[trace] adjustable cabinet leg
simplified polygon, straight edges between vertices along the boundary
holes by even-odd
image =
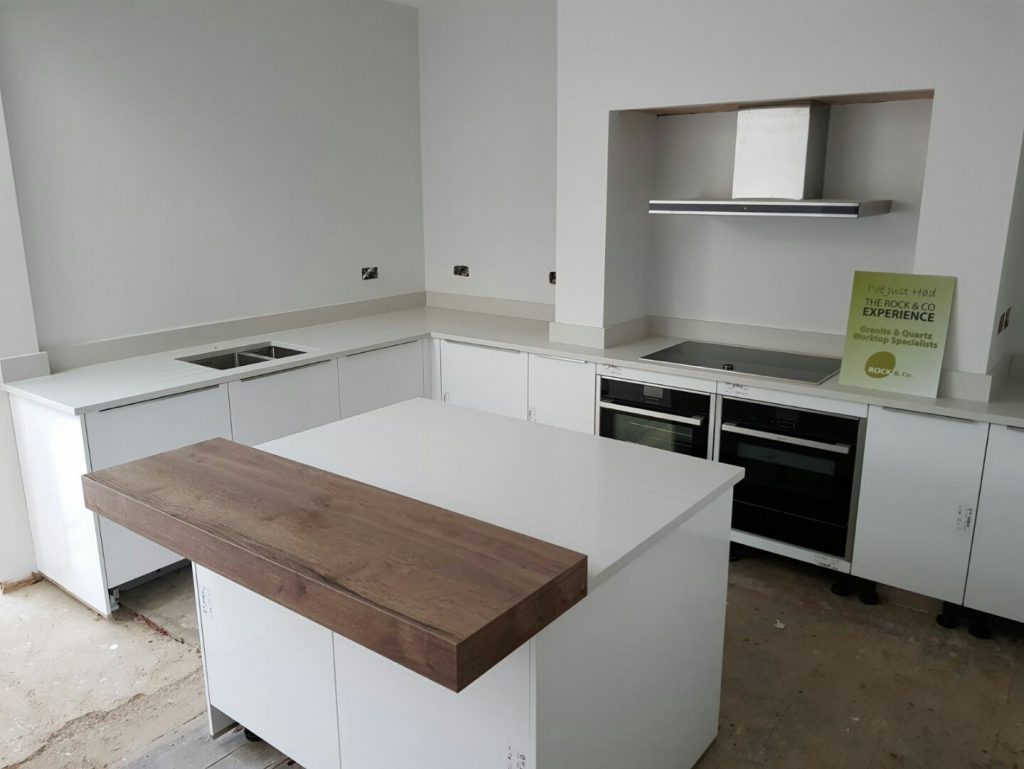
[[[743,559],[751,554],[750,548],[740,544],[734,543],[730,543],[729,558],[729,562],[735,562]]]
[[[959,624],[960,606],[948,602],[944,602],[942,612],[936,616],[936,622],[942,627],[949,629],[957,628]]]
[[[854,578],[846,574],[840,574],[836,578],[831,587],[831,592],[836,595],[844,597],[852,595],[856,590]]]
[[[982,612],[972,611],[969,619],[968,632],[977,639],[987,640],[992,637],[992,632],[989,615]]]
[[[246,728],[244,732],[245,739],[251,742],[262,742],[262,738],[257,735],[253,732]]]
[[[873,606],[880,604],[880,597],[877,591],[877,584],[873,581],[863,581],[859,596],[859,600],[864,604]]]

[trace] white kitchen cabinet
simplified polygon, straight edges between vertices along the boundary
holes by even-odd
[[[988,433],[988,424],[873,406],[869,409],[852,564],[853,575],[957,604],[963,601]]]
[[[512,769],[533,764],[516,764],[516,756],[535,753],[531,738],[531,661],[533,641],[525,643],[458,694],[343,637],[334,633],[339,727],[343,766],[370,769],[389,769],[411,767],[438,769]],[[400,728],[401,738],[395,739],[395,728]]]
[[[964,603],[969,607],[1024,623],[1024,558],[1020,555],[1024,537],[1024,429],[997,425],[991,426]]]
[[[85,422],[88,439],[91,469],[95,471],[217,437],[231,438],[231,431],[226,386],[216,386],[204,389],[86,414]],[[180,556],[103,517],[98,517],[99,529],[107,586],[113,588],[181,560]]]
[[[236,442],[252,446],[341,419],[339,396],[339,376],[337,363],[332,359],[277,372],[253,376],[229,383],[228,389],[233,437]]]
[[[341,392],[341,419],[424,395],[424,346],[421,339],[401,344],[340,357],[338,362]]]
[[[84,508],[81,474],[217,437],[232,437],[226,384],[79,415],[66,413],[21,396],[12,397],[12,410],[37,565],[41,573],[99,613],[107,615],[117,603],[111,601],[110,590],[180,560],[180,556]]]
[[[586,433],[594,434],[596,393],[595,376],[595,364],[582,360],[536,354],[529,354],[529,403],[528,418],[532,421]]]
[[[197,607],[201,629],[202,652],[209,704],[222,714],[241,724],[305,767],[329,769],[340,767],[332,631],[266,598],[199,565],[194,565]]]
[[[451,404],[523,419],[527,417],[528,397],[528,355],[517,350],[444,340],[441,344],[440,367],[441,373],[442,401]]]

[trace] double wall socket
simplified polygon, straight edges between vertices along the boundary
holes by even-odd
[[[455,265],[453,271],[453,275],[461,277],[469,277],[469,269],[468,265]]]
[[[361,272],[361,276],[362,280],[372,280],[378,278],[378,266],[373,266],[371,267],[366,267],[362,268]]]

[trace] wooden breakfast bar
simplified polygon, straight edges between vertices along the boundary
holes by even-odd
[[[717,733],[732,485],[742,477],[741,469],[417,399],[251,448],[218,439],[83,476],[86,507],[193,561],[211,731],[215,735],[237,721],[309,769],[391,769],[414,766],[435,769],[689,768]]]

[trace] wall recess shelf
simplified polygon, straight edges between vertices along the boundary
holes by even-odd
[[[847,200],[794,200],[772,199],[707,199],[703,200],[649,200],[649,214],[741,216],[832,218],[854,219],[891,213],[892,200],[851,201]]]

